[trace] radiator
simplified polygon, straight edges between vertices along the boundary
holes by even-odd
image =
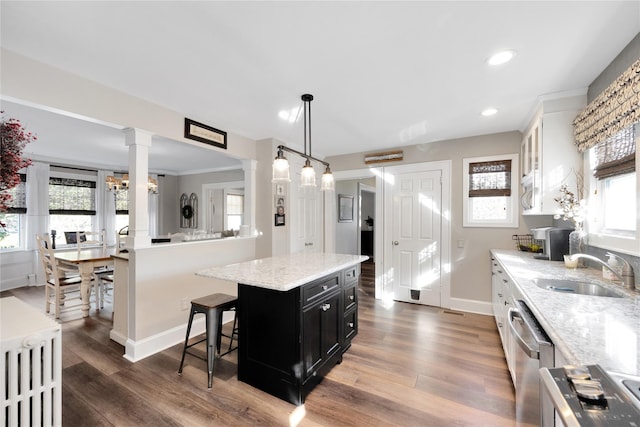
[[[62,426],[61,406],[62,398],[61,328],[59,324],[40,311],[26,304],[14,297],[0,298],[0,365],[0,377],[2,409],[0,426],[9,427],[44,426]]]

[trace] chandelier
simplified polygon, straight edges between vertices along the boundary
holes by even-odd
[[[272,182],[290,182],[289,163],[284,155],[284,151],[296,154],[306,159],[304,166],[301,172],[301,181],[300,185],[303,187],[316,187],[316,175],[310,160],[318,162],[325,165],[325,170],[322,176],[321,187],[321,191],[333,191],[335,188],[335,182],[328,162],[312,157],[311,144],[311,102],[314,96],[310,94],[305,94],[301,96],[304,106],[304,153],[294,150],[283,145],[277,147],[278,151],[272,167]],[[308,139],[309,154],[307,154],[307,141]]]
[[[128,173],[124,173],[121,178],[114,176],[107,176],[105,180],[106,186],[107,191],[112,191],[125,190],[129,188],[129,178]],[[149,192],[154,194],[158,194],[158,181],[150,176],[148,178],[147,187]]]

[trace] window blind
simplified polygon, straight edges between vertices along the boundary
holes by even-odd
[[[244,196],[240,195],[228,194],[226,197],[226,211],[227,215],[243,215],[243,210]]]
[[[76,215],[96,215],[96,182],[77,179],[53,177],[49,177],[49,214]]]
[[[596,162],[596,166],[594,170],[594,176],[598,179],[602,179],[633,172],[635,171],[635,153],[636,149],[635,136],[635,129],[638,124],[626,128],[615,135],[599,143],[595,146]]]
[[[26,174],[19,174],[20,180],[19,184],[5,192],[11,197],[7,202],[7,213],[18,214],[24,214],[27,212],[26,199],[26,182],[27,178]]]
[[[469,197],[488,197],[511,196],[511,160],[501,160],[499,161],[478,162],[469,164]]]
[[[115,190],[115,209],[117,215],[128,215],[128,189],[121,189],[119,190]]]

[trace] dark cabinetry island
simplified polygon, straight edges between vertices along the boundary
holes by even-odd
[[[297,405],[303,404],[306,397],[313,388],[335,364],[341,362],[344,353],[357,333],[357,282],[359,274],[359,264],[368,258],[362,256],[331,254],[299,254],[283,257],[275,257],[208,270],[197,274],[237,281],[238,285],[238,312],[239,318],[238,379],[269,393]]]

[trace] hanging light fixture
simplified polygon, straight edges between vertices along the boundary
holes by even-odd
[[[272,178],[272,182],[277,183],[290,182],[289,164],[288,161],[284,155],[283,149],[279,146],[276,158],[274,160],[273,165]]]
[[[106,191],[114,191],[125,190],[129,188],[129,177],[127,173],[123,173],[121,178],[114,176],[106,176],[105,180],[106,186]],[[147,185],[149,193],[158,194],[158,181],[155,179],[149,176]]]
[[[311,164],[311,159],[325,165],[325,171],[322,176],[321,187],[321,191],[333,191],[335,188],[335,182],[328,163],[324,161],[312,157],[311,140],[311,106],[310,104],[313,99],[313,95],[309,94],[303,94],[301,98],[304,105],[304,154],[282,145],[278,146],[278,152],[273,164],[273,177],[272,182],[290,182],[289,171],[289,164],[287,160],[284,156],[284,151],[286,151],[297,154],[306,159],[305,164],[301,172],[301,180],[300,185],[303,187],[316,187],[316,176],[314,168]],[[307,140],[308,142],[309,151],[307,155]]]

